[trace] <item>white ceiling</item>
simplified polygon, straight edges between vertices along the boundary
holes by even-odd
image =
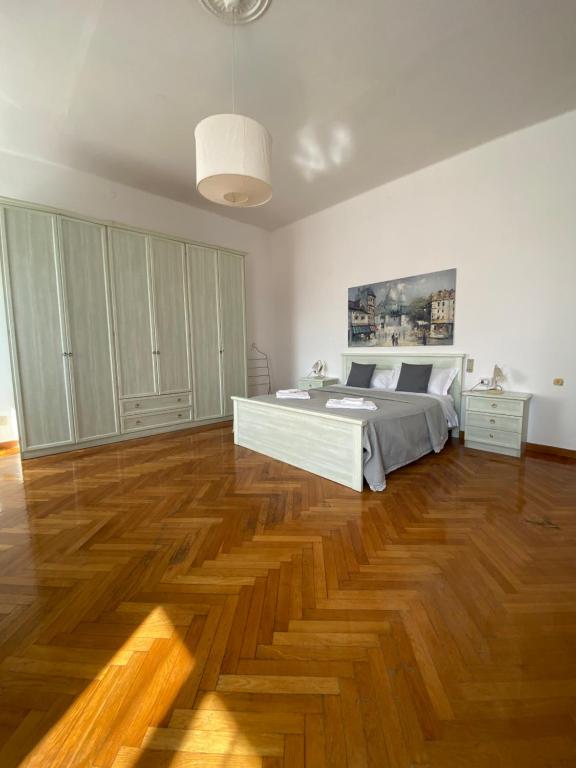
[[[200,119],[212,113],[231,110],[231,29],[203,10],[196,0],[0,0],[0,148],[60,163],[272,229],[486,141],[576,107],[576,0],[274,0],[263,19],[237,29],[238,110],[264,122],[274,137],[274,198],[261,209],[233,210],[204,202],[195,191],[193,128]]]

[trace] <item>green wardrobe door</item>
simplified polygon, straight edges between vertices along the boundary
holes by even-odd
[[[56,238],[56,219],[52,215],[37,211],[6,207],[4,211],[4,257],[8,303],[11,308],[12,346],[17,359],[20,436],[22,448],[26,450],[67,444],[74,441],[68,359],[66,355],[68,350]]]
[[[246,350],[244,296],[244,258],[237,254],[219,251],[218,260],[219,298],[222,370],[221,376],[222,386],[223,414],[228,416],[234,412],[231,396],[246,396]]]
[[[158,353],[158,391],[162,394],[176,393],[191,390],[188,334],[186,266],[185,246],[177,242],[151,236],[150,241],[151,250],[156,329],[156,342]]]
[[[105,227],[92,223],[63,217],[60,221],[62,262],[65,286],[66,305],[70,342],[72,378],[77,441],[101,438],[117,434],[118,428],[114,372],[112,321],[109,294],[105,231]]]
[[[189,277],[190,323],[191,341],[192,345],[194,420],[218,417],[222,415],[221,383],[220,378],[220,343],[219,332],[217,254],[215,250],[188,245],[187,250]]]
[[[110,228],[109,233],[110,253],[114,300],[113,298],[116,331],[119,397],[141,396],[156,393],[155,344],[153,326],[152,301],[149,274],[149,261],[147,251],[147,239],[145,235],[132,231]]]

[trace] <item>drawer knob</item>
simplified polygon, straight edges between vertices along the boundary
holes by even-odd
[[[182,398],[177,398],[177,402],[181,402],[182,400]]]
[[[182,414],[178,414],[178,418],[181,418],[182,416]]]
[[[495,419],[491,418],[490,421],[491,424],[495,424],[495,422],[496,424]]]
[[[491,406],[493,408],[497,408],[497,403],[492,403]]]
[[[491,433],[490,432],[489,436],[492,440],[494,437],[495,436]]]
[[[140,407],[140,403],[135,403],[135,407],[138,408]]]
[[[137,424],[141,424],[141,420],[136,420],[135,424],[136,423]]]

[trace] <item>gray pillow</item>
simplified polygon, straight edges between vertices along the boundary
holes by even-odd
[[[375,368],[375,364],[360,364],[352,362],[351,367],[346,384],[347,386],[365,388],[369,388],[372,376]]]
[[[428,385],[432,370],[432,364],[410,364],[402,363],[400,374],[396,388],[396,391],[400,391],[420,393],[427,393]]]

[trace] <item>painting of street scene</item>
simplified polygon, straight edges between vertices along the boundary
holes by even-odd
[[[453,345],[454,332],[456,268],[357,287],[348,289],[348,346],[408,346]]]

